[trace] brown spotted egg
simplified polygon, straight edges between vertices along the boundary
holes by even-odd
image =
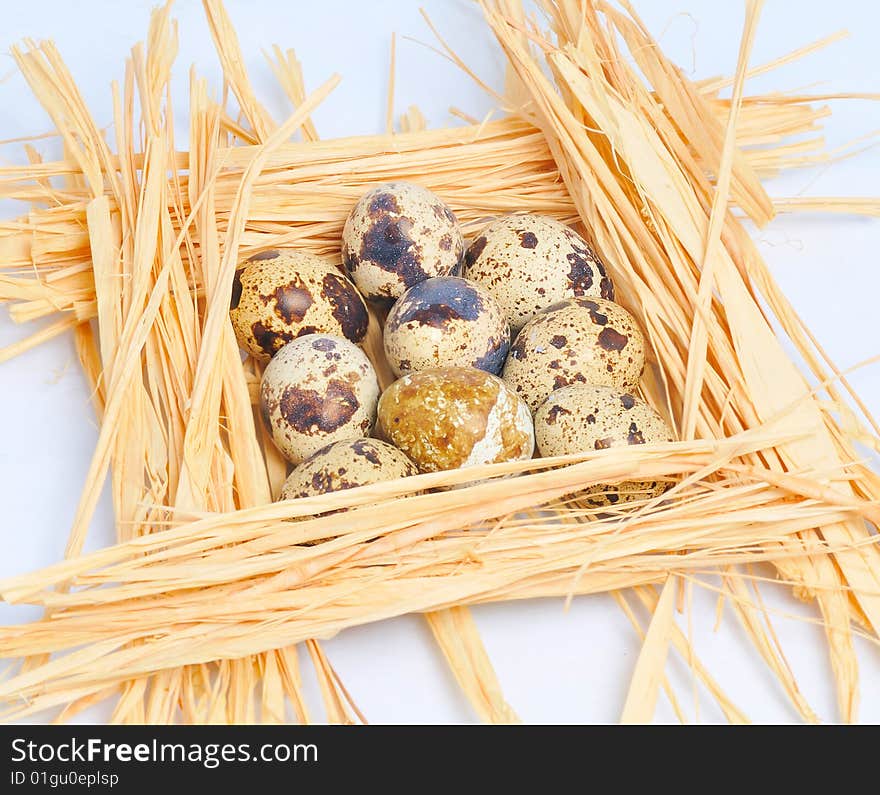
[[[537,312],[569,297],[596,297],[614,301],[614,288],[603,263],[587,242],[571,228],[550,217],[530,214],[516,214],[503,217],[489,224],[474,240],[466,252],[463,276],[485,286],[493,295],[506,314],[514,333],[524,326]]]
[[[353,284],[325,260],[303,252],[288,250],[270,250],[259,253],[242,264],[236,272],[233,284],[230,318],[240,346],[254,356],[264,360],[272,356],[284,345],[297,337],[307,334],[326,333],[345,337],[353,342],[360,342],[367,335],[368,315],[365,303]]]
[[[574,385],[554,391],[539,408],[534,419],[537,448],[542,456],[567,455],[619,446],[673,441],[672,431],[663,418],[648,404],[628,393],[606,386]],[[605,507],[623,502],[654,497],[666,490],[668,483],[661,481],[627,481],[618,484],[593,486],[580,493],[581,498],[596,507]]]
[[[391,368],[398,377],[408,372],[443,366],[473,367],[495,374],[499,374],[507,355],[510,343],[510,332],[506,319],[494,299],[481,287],[458,277],[447,276],[428,279],[409,289],[394,305],[387,317],[384,329],[384,349]]]
[[[418,469],[400,450],[383,441],[367,438],[358,438],[336,442],[323,448],[297,466],[286,480],[281,493],[282,499],[290,499],[324,494],[418,474]]]
[[[401,182],[393,182],[373,188],[358,201],[344,225],[342,241],[343,260],[351,277],[364,296],[375,301],[390,304],[412,286],[430,277],[457,273],[464,253],[463,241],[456,218],[447,205],[429,190],[416,184]]]
[[[484,371],[471,368],[442,367],[408,374],[393,383],[381,396],[378,410],[380,434],[401,450],[423,471],[436,471],[529,458],[533,455],[534,439],[531,416],[527,406],[498,378]]]
[[[333,442],[370,435],[374,423],[379,390],[376,374],[370,361],[359,347],[343,337],[313,334],[297,338],[283,347],[271,360],[264,371],[260,389],[260,407],[263,418],[274,442],[287,459],[296,464]]]
[[[561,302],[541,311],[520,331],[511,347],[503,372],[502,377],[527,403],[534,412],[554,389],[577,383],[614,386],[630,390],[638,385],[645,363],[645,345],[643,336],[634,318],[622,306],[603,299],[575,298]]]

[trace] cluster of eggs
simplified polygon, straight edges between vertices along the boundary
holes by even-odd
[[[545,457],[672,438],[667,424],[651,407],[633,395],[645,365],[645,342],[634,318],[614,300],[614,287],[600,259],[577,232],[550,217],[512,214],[487,225],[466,250],[456,217],[444,202],[422,186],[398,182],[378,186],[359,199],[343,229],[342,255],[348,278],[321,258],[294,251],[264,251],[241,264],[233,284],[231,320],[241,347],[266,362],[260,389],[260,412],[276,446],[295,467],[281,493],[284,498],[309,496],[425,472],[531,458],[536,450]],[[397,379],[381,395],[375,369],[360,347],[369,326],[368,301],[386,316],[383,334],[385,355]],[[657,483],[631,482],[592,489],[583,496],[598,507],[662,490]]]

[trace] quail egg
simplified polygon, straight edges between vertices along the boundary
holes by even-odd
[[[389,305],[411,287],[430,277],[457,273],[464,253],[463,240],[455,216],[446,204],[430,191],[419,185],[403,182],[393,182],[376,187],[362,197],[351,212],[343,228],[342,249],[344,262],[353,280],[366,298]]]
[[[608,386],[573,385],[552,392],[535,414],[534,422],[537,447],[542,456],[566,455],[618,446],[673,441],[672,431],[663,418],[649,405],[633,395]],[[594,507],[605,507],[628,501],[651,498],[664,492],[669,485],[663,481],[627,481],[612,485],[599,485],[588,488],[578,495]]]
[[[535,410],[553,390],[576,383],[614,386],[632,390],[638,383],[645,365],[645,345],[643,336],[634,318],[620,306],[604,299],[574,298],[556,304],[540,312],[520,331],[511,348],[501,377]]]
[[[386,320],[384,331],[384,348],[389,364],[396,375],[441,366],[471,366],[497,375],[503,366],[510,344],[510,333],[506,319],[495,301],[483,288],[458,277],[447,276],[430,278],[412,287],[395,303]]]
[[[471,368],[443,367],[407,374],[392,384],[381,396],[378,410],[380,434],[405,453],[422,471],[438,471],[476,465],[531,458],[534,447],[533,425],[528,408],[500,379],[484,371]]]
[[[551,217],[529,214],[516,214],[503,217],[489,224],[474,240],[466,252],[463,276],[484,285],[495,297],[506,314],[514,333],[524,326],[537,312],[569,297],[593,297],[614,300],[614,288],[603,263],[587,242],[571,228]]]
[[[332,442],[366,436],[371,432],[375,419],[379,389],[376,374],[370,361],[359,347],[343,337],[320,334],[313,334],[297,338],[283,347],[271,360],[264,371],[260,391],[261,413],[274,442],[288,460],[296,464]]]
[[[336,442],[323,448],[298,465],[286,480],[281,493],[283,499],[299,498],[329,493],[418,474],[418,469],[400,450],[383,441],[367,438],[358,438]]]
[[[327,262],[313,255],[293,250],[269,250],[258,254],[243,263],[235,273],[230,312],[230,317],[239,345],[249,353],[262,360],[268,359],[284,345],[299,336],[316,333],[324,333],[342,336],[356,343],[364,339],[369,324],[366,305],[354,285]]]

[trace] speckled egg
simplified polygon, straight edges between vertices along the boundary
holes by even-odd
[[[645,364],[645,346],[643,336],[634,318],[620,306],[604,299],[574,298],[558,303],[538,313],[518,334],[512,346],[504,368],[502,377],[527,403],[534,412],[553,390],[576,383],[613,386],[629,390],[637,386]]]
[[[298,465],[286,480],[281,493],[282,500],[324,494],[418,474],[418,469],[400,450],[383,441],[367,438],[358,438],[334,443],[323,448]]]
[[[474,367],[495,374],[500,372],[510,347],[510,330],[504,315],[492,297],[481,287],[458,277],[447,276],[428,279],[412,287],[395,303],[386,320],[384,331],[384,346],[387,359],[396,375],[442,366]]]
[[[261,413],[274,442],[289,461],[298,463],[332,442],[366,436],[371,432],[375,419],[379,389],[376,374],[371,363],[359,347],[343,337],[313,334],[300,337],[284,346],[271,360],[264,371],[260,391]]]
[[[259,253],[242,264],[235,273],[230,312],[231,321],[240,346],[254,356],[264,360],[275,354],[283,345],[300,336],[317,333],[326,333],[345,337],[353,342],[360,342],[366,335],[368,324],[366,304],[353,284],[326,261],[307,253],[290,250],[270,250]]]
[[[467,250],[462,276],[486,286],[505,312],[514,334],[541,310],[569,297],[596,297],[614,301],[614,289],[604,265],[588,243],[571,228],[552,218],[540,215],[516,214],[500,218],[483,229]]]
[[[646,403],[633,395],[607,386],[573,385],[554,391],[538,409],[534,421],[537,446],[541,456],[566,455],[618,446],[673,441],[672,431],[660,415]],[[623,502],[653,497],[663,492],[668,484],[662,481],[627,481],[613,485],[597,485],[581,492],[579,496],[595,507],[605,507]]]
[[[429,190],[416,184],[401,182],[393,182],[373,188],[358,201],[345,223],[342,241],[343,260],[354,282],[366,298],[389,305],[408,289],[427,278],[457,273],[464,253],[464,244],[455,216],[446,204]]]
[[[500,379],[484,371],[471,368],[443,367],[408,374],[393,383],[381,396],[378,412],[380,434],[409,456],[422,471],[438,471],[476,465],[531,458],[534,447],[533,425],[528,408]]]

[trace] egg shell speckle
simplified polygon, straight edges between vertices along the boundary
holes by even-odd
[[[539,408],[534,417],[536,441],[541,456],[567,455],[619,446],[673,441],[672,431],[662,417],[649,405],[635,396],[612,387],[575,385],[554,391]],[[638,499],[646,499],[661,494],[669,485],[663,481],[625,481],[614,485],[596,485],[580,492],[579,496],[594,507],[606,507]]]
[[[332,442],[369,435],[374,424],[379,390],[376,374],[371,363],[361,349],[345,338],[328,335],[307,335],[288,343],[271,360],[264,371],[260,391],[260,407],[262,416],[275,444],[288,460],[296,464]]]
[[[262,360],[268,359],[287,343],[300,336],[317,333],[326,333],[345,337],[353,342],[360,342],[366,335],[369,319],[366,305],[353,283],[324,259],[302,252],[287,250],[268,250],[260,253],[241,264],[235,273],[230,310],[230,317],[239,345],[249,353]]]
[[[384,349],[391,368],[398,377],[409,372],[444,366],[474,367],[495,374],[500,372],[510,347],[510,331],[504,315],[492,297],[481,287],[458,277],[447,276],[428,279],[412,287],[397,301],[386,319],[384,331]]]
[[[378,410],[380,434],[409,456],[422,471],[438,471],[470,466],[531,458],[534,448],[534,436],[531,416],[526,405],[497,377],[478,369],[445,367],[408,374],[392,384],[381,397]]]
[[[344,225],[342,241],[343,260],[353,280],[366,298],[389,305],[411,287],[427,278],[458,273],[464,253],[464,244],[456,218],[448,206],[432,192],[419,185],[403,182],[394,182],[378,186],[365,194],[354,207]]]
[[[514,334],[520,329],[539,311],[569,297],[596,297],[614,301],[614,287],[602,261],[587,242],[571,228],[552,218],[540,215],[515,214],[500,218],[483,229],[467,249],[462,276],[481,284],[490,291],[506,314]]]
[[[534,412],[553,390],[577,383],[614,386],[624,389],[632,389],[637,386],[645,365],[645,340],[634,318],[621,306],[603,299],[575,298],[561,302],[540,312],[520,331],[511,347],[502,375],[503,379],[524,399]]]
[[[320,495],[418,474],[418,469],[400,450],[381,440],[364,438],[335,442],[323,448],[298,465],[286,480],[281,493],[282,499],[288,499]]]

